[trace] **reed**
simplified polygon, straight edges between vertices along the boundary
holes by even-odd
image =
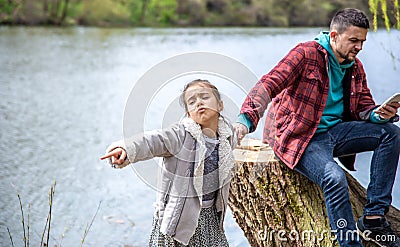
[[[101,205],[102,201],[100,201],[96,211],[89,225],[88,223],[85,229],[84,234],[82,238],[80,247],[82,247],[86,238],[87,234],[88,234],[97,215]]]
[[[47,216],[45,225],[41,234],[41,240],[39,246],[50,246],[49,244],[51,233],[53,206],[54,195],[55,193],[56,182],[54,179],[54,183],[50,186],[49,195],[49,208]],[[20,209],[21,215],[22,221],[21,219],[22,226],[24,247],[29,247],[30,243],[30,202],[28,205],[27,223],[25,220],[24,209],[21,197],[14,185],[13,186],[16,192],[19,202]],[[80,246],[82,247],[97,215],[100,209],[102,201],[100,201],[96,211],[90,222],[86,226],[82,237]],[[7,229],[10,241],[12,247],[14,247],[14,242],[9,228],[7,226]],[[61,243],[57,245],[54,245],[58,247],[61,247]],[[64,237],[64,232],[62,235],[62,240]]]
[[[45,226],[43,231],[42,234],[40,246],[43,246],[43,242],[46,231],[47,229],[47,234],[45,246],[49,246],[49,242],[51,226],[51,220],[53,203],[53,199],[55,191],[56,181],[56,179],[52,185],[51,185],[49,193],[49,210]]]
[[[25,227],[24,214],[21,198],[18,192],[17,194],[20,206],[21,216],[22,214],[22,222],[23,232],[23,236],[24,246],[27,247],[27,239],[25,231]]]
[[[13,247],[14,247],[14,245],[13,241],[12,236],[8,227],[7,228],[8,234],[10,239],[11,245]]]

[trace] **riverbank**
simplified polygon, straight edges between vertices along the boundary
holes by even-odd
[[[293,0],[289,1],[277,0],[262,1],[256,0],[193,0],[189,1],[175,0],[94,0],[89,1],[69,0],[37,1],[33,0],[17,1],[0,1],[0,25],[20,25],[35,26],[39,25],[72,26],[123,27],[217,27],[227,26],[246,27],[309,27],[328,26],[331,18],[337,10],[349,7],[361,9],[373,20],[373,11],[377,12],[378,22],[382,26],[385,22],[379,19],[383,16],[381,9],[375,10],[369,6],[368,1],[336,0],[321,0],[317,2],[313,0]],[[388,25],[394,28],[399,10],[394,1],[387,1]]]

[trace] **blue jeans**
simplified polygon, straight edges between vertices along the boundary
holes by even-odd
[[[349,197],[347,180],[343,170],[334,159],[334,157],[342,156],[367,151],[373,151],[370,169],[370,182],[367,189],[367,203],[364,207],[364,215],[384,215],[388,210],[392,200],[392,189],[394,182],[399,158],[400,146],[400,128],[392,123],[378,124],[360,121],[338,123],[327,132],[315,134],[305,151],[301,159],[294,170],[304,175],[321,187],[324,194],[326,207],[332,230],[335,232],[340,246],[362,246],[359,237],[349,237],[351,232],[356,232],[355,222]]]

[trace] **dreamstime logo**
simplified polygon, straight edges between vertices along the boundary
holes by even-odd
[[[339,229],[346,228],[347,226],[347,221],[344,219],[339,219],[336,224]]]
[[[270,230],[266,228],[263,230],[258,231],[258,238],[263,241],[272,241],[276,240],[280,242],[295,241],[305,241],[313,243],[317,243],[323,241],[324,239],[328,239],[332,241],[337,240],[355,240],[359,241],[360,239],[359,235],[357,230],[351,230],[345,229],[349,223],[344,219],[339,219],[336,223],[338,230],[323,230],[320,232],[313,230],[304,230],[300,231],[292,229],[293,230],[274,230],[272,229]],[[367,231],[365,233],[367,236],[371,233]]]
[[[127,144],[133,140],[141,140],[140,152],[136,153],[147,159],[145,152],[149,156],[164,156],[168,154],[170,146],[174,144],[173,137],[167,135],[163,131],[174,123],[178,122],[184,118],[186,112],[179,104],[179,98],[185,84],[196,79],[208,80],[218,88],[224,103],[224,109],[221,114],[232,122],[237,118],[241,105],[250,89],[257,80],[255,74],[244,65],[236,60],[221,54],[205,52],[194,52],[179,55],[169,58],[157,64],[148,70],[135,84],[127,100],[124,113],[123,129],[124,139]],[[187,187],[191,179],[186,175],[179,176],[168,168],[159,166],[160,160],[152,160],[144,165],[136,164],[131,166],[135,172],[146,184],[155,189],[168,190],[172,195],[179,196],[186,192],[179,188]],[[148,146],[148,135],[142,133],[153,133],[159,143],[153,147]],[[188,159],[187,152],[173,153],[181,160]],[[162,172],[164,179],[156,179]],[[205,176],[215,176],[213,172]],[[184,196],[195,196],[194,194]]]

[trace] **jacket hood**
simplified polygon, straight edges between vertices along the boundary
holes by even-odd
[[[349,63],[339,64],[333,51],[330,44],[330,39],[329,32],[325,31],[323,31],[317,37],[316,36],[314,40],[318,43],[324,48],[328,51],[329,57],[329,62],[333,69],[345,69],[351,67],[354,63],[354,61],[353,61]]]

